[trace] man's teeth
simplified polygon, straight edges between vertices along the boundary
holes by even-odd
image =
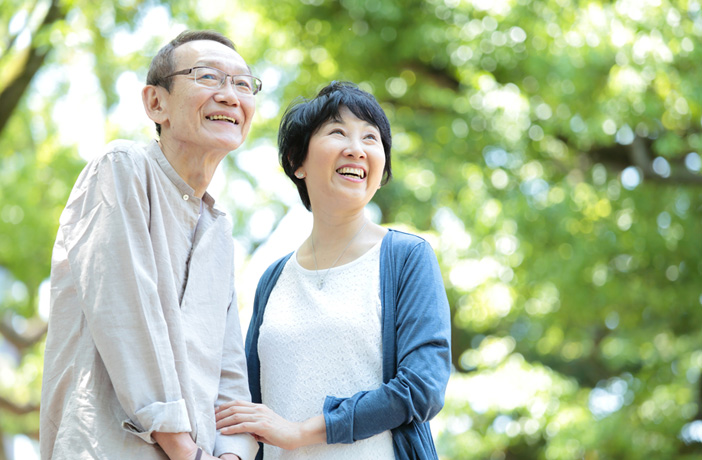
[[[365,172],[363,169],[359,168],[346,167],[342,167],[337,170],[338,173],[344,175],[351,175],[356,176],[362,179],[365,177]]]
[[[213,115],[206,118],[213,120],[223,120],[228,121],[232,123],[237,124],[236,120],[230,117],[223,115]]]

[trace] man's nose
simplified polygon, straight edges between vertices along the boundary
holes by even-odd
[[[239,105],[239,94],[235,88],[234,83],[231,77],[226,77],[224,84],[220,87],[215,95],[215,99],[219,102],[227,103],[229,105]]]

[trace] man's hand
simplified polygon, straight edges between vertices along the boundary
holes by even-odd
[[[223,460],[241,460],[240,457],[234,454],[228,453],[224,453],[226,454],[222,454],[219,458]]]
[[[189,433],[175,433],[153,432],[152,436],[164,451],[170,460],[195,460],[199,448],[192,439]],[[217,460],[217,458],[203,451],[200,460]],[[227,458],[227,460],[239,460],[241,459],[233,454],[223,454],[230,456],[229,458],[222,456],[222,459]]]

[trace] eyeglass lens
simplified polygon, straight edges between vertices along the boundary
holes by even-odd
[[[221,87],[224,83],[227,77],[226,73],[218,69],[202,67],[194,69],[194,76],[196,83],[206,87],[215,88]],[[253,77],[245,75],[234,75],[232,78],[232,83],[235,90],[245,94],[252,94],[256,92],[257,83]]]

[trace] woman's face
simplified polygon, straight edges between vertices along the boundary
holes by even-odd
[[[342,106],[339,111],[340,121],[330,120],[326,122],[311,136],[306,159],[298,170],[304,172],[306,176],[305,180],[313,212],[337,213],[341,211],[362,209],[372,198],[381,183],[385,166],[385,154],[379,130],[376,126],[357,118],[347,107]]]

